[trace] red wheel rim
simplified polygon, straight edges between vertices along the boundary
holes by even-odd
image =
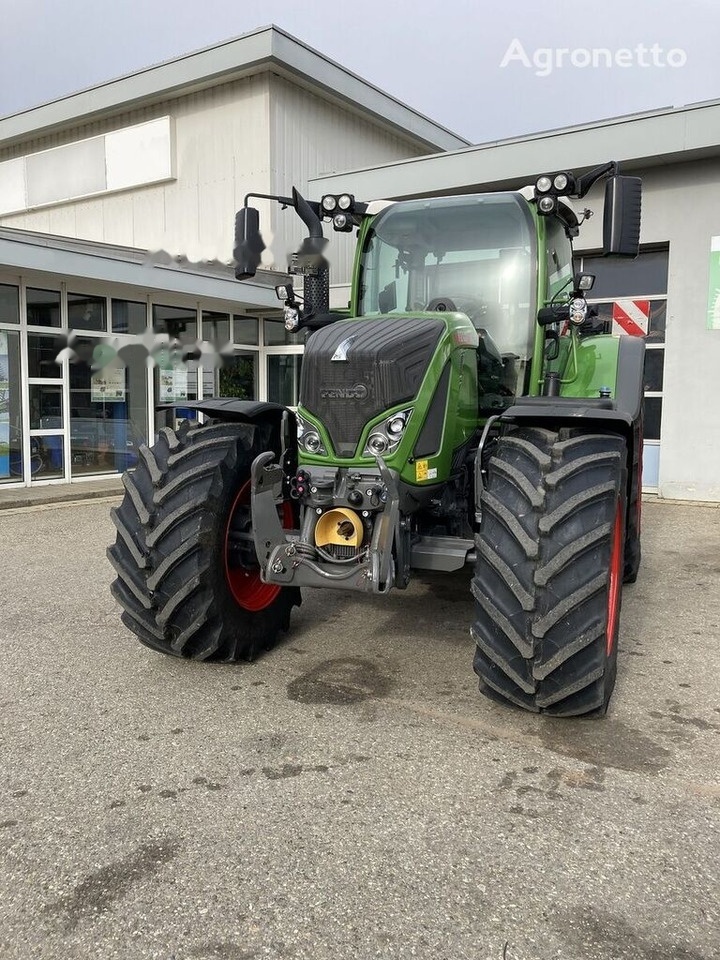
[[[231,567],[229,563],[229,538],[233,520],[238,510],[250,504],[250,481],[248,480],[239,491],[234,501],[228,517],[226,528],[224,546],[224,559],[226,579],[235,602],[242,608],[251,612],[259,612],[272,604],[282,588],[277,585],[264,583],[261,579],[259,568]],[[285,500],[279,509],[281,523],[285,529],[291,529],[293,525],[292,505]]]
[[[608,588],[607,633],[606,649],[609,656],[615,643],[618,620],[623,567],[623,521],[622,506],[618,505],[614,525],[612,547],[610,562]]]

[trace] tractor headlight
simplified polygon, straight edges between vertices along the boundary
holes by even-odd
[[[388,433],[392,436],[397,436],[402,434],[405,428],[405,419],[401,416],[397,416],[388,421],[387,425]]]
[[[337,198],[333,195],[326,195],[322,197],[321,204],[323,210],[327,213],[332,213],[336,209],[337,203]]]
[[[376,456],[394,452],[400,444],[412,412],[412,408],[391,415],[384,423],[374,426],[364,449],[363,456]]]
[[[303,442],[304,447],[311,453],[317,453],[321,452],[323,446],[319,435],[314,431],[306,431]]]
[[[353,223],[351,217],[345,213],[338,213],[333,216],[333,226],[336,231],[347,231],[352,230]]]
[[[390,444],[388,437],[383,433],[377,432],[370,435],[366,449],[371,455],[382,455],[388,451]]]
[[[308,453],[318,455],[327,455],[327,450],[316,428],[305,420],[297,413],[297,434],[298,444],[301,449]]]
[[[352,207],[354,199],[351,195],[344,194],[339,196],[337,200],[337,204],[340,209],[344,211],[349,211]]]
[[[561,173],[556,175],[553,181],[553,185],[556,191],[563,191],[567,188],[568,184],[568,177],[565,173]]]
[[[557,202],[553,196],[544,196],[539,199],[538,204],[539,211],[543,214],[547,215],[552,213],[555,210]]]
[[[549,176],[543,176],[539,177],[536,183],[536,188],[537,192],[542,193],[546,193],[550,190],[552,186],[552,182]]]

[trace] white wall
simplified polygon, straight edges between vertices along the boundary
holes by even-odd
[[[269,76],[259,75],[136,110],[111,119],[70,130],[3,151],[0,160],[39,151],[167,115],[173,117],[175,134],[175,181],[63,204],[0,218],[2,225],[183,255],[192,261],[213,260],[228,261],[232,255],[234,213],[249,190],[270,191]]]
[[[669,243],[669,269],[663,406],[659,474],[659,492],[661,497],[720,501],[720,350],[720,330],[708,330],[707,323],[710,237],[720,235],[720,178],[716,161],[699,161],[640,171],[643,183],[642,243]],[[582,249],[601,247],[602,192],[596,188],[585,202],[597,215],[581,229]]]
[[[175,180],[0,217],[1,225],[187,256],[192,261],[215,260],[226,262],[232,257],[234,215],[248,192],[290,194],[293,184],[307,197],[309,179],[327,173],[427,154],[427,148],[370,120],[358,109],[332,102],[276,74],[264,73],[68,130],[0,151],[0,162],[167,116],[172,117]],[[261,212],[261,226],[267,247],[262,266],[285,271],[291,253],[306,233],[299,218],[271,203],[253,200]],[[328,223],[329,250],[335,284],[350,280],[354,236],[335,234]]]
[[[270,96],[272,180],[274,194],[289,195],[293,184],[308,199],[321,199],[308,194],[308,180],[319,176],[427,154],[428,150],[409,138],[402,137],[370,121],[355,110],[338,105],[316,95],[306,89],[275,75],[271,77]],[[282,270],[286,269],[288,255],[296,249],[307,232],[302,223],[291,211],[282,212],[276,206],[273,218],[272,240],[265,238],[271,250],[273,265]],[[327,222],[324,233],[330,240],[326,254],[331,263],[331,279],[334,284],[346,284],[351,276],[352,256],[355,246],[355,234],[337,234]]]

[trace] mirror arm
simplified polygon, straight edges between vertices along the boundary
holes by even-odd
[[[577,190],[575,195],[578,199],[582,199],[589,191],[594,184],[602,177],[606,175],[615,176],[618,171],[618,165],[617,161],[611,161],[603,165],[592,170],[577,180]]]
[[[265,199],[277,202],[284,207],[294,207],[307,225],[310,226],[302,215],[298,206],[298,201],[304,203],[316,217],[320,211],[320,204],[315,201],[307,201],[294,189],[294,197],[286,197],[253,192],[245,195],[243,205],[245,208],[249,205],[248,201],[252,198],[259,199]]]

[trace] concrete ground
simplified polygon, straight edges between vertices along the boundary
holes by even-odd
[[[430,960],[709,960],[720,956],[720,692],[720,509],[647,503],[642,576],[624,592],[618,684],[608,717],[599,721],[555,721],[514,711],[480,697],[472,671],[467,576],[437,577],[381,600],[309,592],[283,645],[251,666],[209,666],[168,659],[141,647],[122,625],[108,589],[112,574],[103,552],[113,534],[105,501],[1,511],[3,601],[0,607],[0,851],[0,956],[5,960],[72,958],[188,960],[423,958]]]

